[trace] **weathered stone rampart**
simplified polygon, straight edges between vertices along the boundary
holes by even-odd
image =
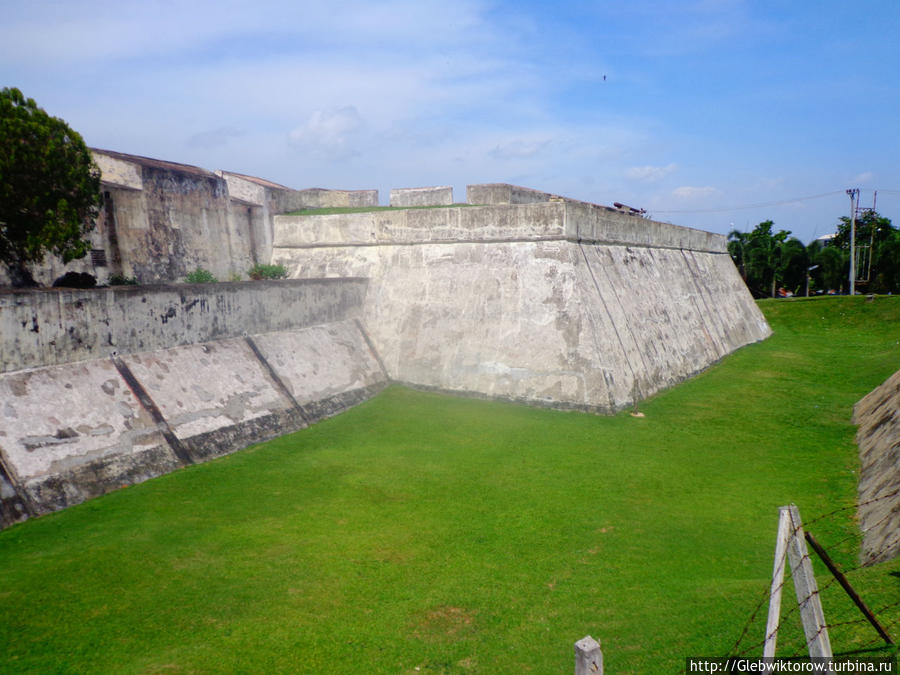
[[[859,450],[861,468],[859,484],[859,514],[860,528],[863,533],[861,556],[863,564],[871,564],[891,559],[900,555],[900,370],[856,404],[853,419],[858,426],[856,437]]]
[[[319,280],[272,282],[242,282],[211,284],[156,286],[130,286],[81,290],[67,289],[46,289],[22,291],[0,291],[0,372],[174,347],[245,335],[292,329],[360,316],[367,281],[363,279]]]
[[[388,382],[359,317],[366,281],[346,280],[192,286],[181,288],[134,289],[124,293],[108,290],[68,293],[52,291],[0,295],[33,300],[46,331],[59,318],[46,307],[49,298],[59,303],[62,315],[55,338],[71,348],[57,350],[44,344],[17,354],[29,354],[33,361],[59,363],[0,372],[0,526],[71,505],[124,485],[131,484],[295,430],[369,398]],[[111,331],[118,351],[101,354],[103,342],[98,332]],[[30,331],[29,324],[2,333],[5,356],[13,352],[5,346],[11,334]],[[78,342],[66,326],[82,331]],[[0,305],[0,316],[7,317],[6,307]]]
[[[515,205],[493,205],[298,216],[277,216],[274,221],[275,247],[282,249],[339,246],[361,246],[382,244],[399,245],[434,243],[537,241],[566,240],[573,242],[596,243],[693,250],[727,254],[727,239],[722,235],[649,220],[605,207],[570,201],[561,201]]]
[[[553,202],[275,218],[273,261],[286,266],[294,278],[362,276],[371,279],[362,318],[391,378],[414,386],[517,400],[529,403],[607,412],[614,412],[698,372],[739,347],[767,337],[771,332],[727,254],[724,236],[647,220],[600,206],[562,200]]]
[[[452,186],[439,186],[437,187],[403,188],[390,190],[390,207],[414,207],[448,205],[453,203]]]

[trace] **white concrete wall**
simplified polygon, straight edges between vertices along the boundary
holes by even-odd
[[[287,266],[294,278],[361,276],[370,278],[363,319],[392,379],[419,386],[526,401],[530,403],[613,412],[690,376],[742,345],[768,337],[770,331],[727,254],[669,248],[654,247],[583,243],[545,234],[565,228],[558,219],[518,229],[516,215],[531,211],[565,213],[563,203],[506,208],[508,232],[527,232],[522,240],[444,241],[445,232],[438,227],[433,243],[404,231],[399,243],[379,242],[379,234],[390,228],[357,229],[339,226],[327,236],[344,237],[349,245],[302,244],[307,234],[289,231],[294,223],[277,221],[274,262]]]

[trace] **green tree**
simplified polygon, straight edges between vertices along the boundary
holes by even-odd
[[[729,252],[754,297],[774,297],[777,285],[783,277],[782,261],[785,242],[790,235],[789,231],[781,230],[773,233],[774,221],[768,220],[760,223],[750,233],[744,233],[734,230],[729,234]]]
[[[870,257],[871,268],[868,275],[869,279],[867,291],[877,293],[900,292],[900,230],[894,227],[890,219],[882,216],[872,209],[864,212],[856,221],[856,246],[871,248]],[[851,222],[849,217],[840,217],[836,235],[832,240],[832,245],[844,251],[849,255]],[[865,273],[864,269],[857,269],[858,274]]]
[[[778,274],[780,285],[798,295],[805,292],[808,268],[810,264],[810,257],[806,247],[800,240],[794,237],[790,237],[783,243],[781,253]]]
[[[760,223],[749,233],[732,230],[728,236],[728,250],[748,288],[755,297],[775,297],[777,287],[782,286],[796,294],[802,293],[805,289],[807,271],[810,264],[810,253],[799,239],[790,236],[791,232],[784,230],[774,231],[774,222],[769,219]]]
[[[810,265],[817,265],[816,269],[811,271],[811,276],[813,280],[813,287],[825,291],[833,290],[842,293],[848,284],[849,262],[849,255],[836,246],[829,244],[823,246],[818,242],[812,242],[808,248],[809,253]]]
[[[48,252],[58,255],[65,262],[83,257],[91,247],[85,236],[93,228],[100,204],[100,172],[81,136],[60,119],[52,117],[16,88],[0,89],[0,260],[7,268],[14,286],[36,285],[27,265],[41,262]]]

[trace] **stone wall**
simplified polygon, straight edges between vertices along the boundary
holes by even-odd
[[[390,189],[390,206],[403,208],[408,207],[435,206],[449,205],[453,204],[452,186],[441,186],[439,187],[404,188]]]
[[[476,184],[467,186],[467,203],[478,205],[522,204],[546,202],[557,199],[561,199],[552,194],[528,188],[502,183],[494,184]]]
[[[365,279],[257,282],[174,287],[111,289],[72,292],[52,290],[0,294],[1,345],[5,372],[0,372],[0,527],[70,505],[115,489],[301,428],[367,399],[387,384],[386,374],[359,317],[366,287]]]
[[[252,265],[270,262],[272,250],[272,216],[306,208],[378,206],[378,190],[294,190],[263,179],[225,171],[212,172],[199,167],[104,150],[93,149],[93,156],[100,169],[104,202],[93,230],[87,236],[94,252],[84,258],[66,264],[49,254],[42,263],[31,268],[37,282],[47,287],[67,271],[88,273],[95,276],[99,284],[106,284],[114,276],[133,278],[143,284],[178,281],[197,268],[203,268],[222,281],[246,277]],[[5,268],[0,265],[0,287],[9,284]]]
[[[387,381],[358,321],[350,319],[303,328],[115,357],[0,374],[0,526],[66,507],[123,486],[133,484],[193,463],[201,462],[298,429],[368,399],[383,387]]]
[[[697,373],[740,346],[766,338],[771,332],[727,254],[724,236],[656,222],[598,206],[563,201],[542,203],[285,218],[276,217],[273,261],[286,266],[294,278],[361,276],[371,279],[362,318],[391,378],[414,386],[522,401],[533,404],[613,412]]]
[[[165,286],[128,286],[87,290],[45,289],[22,291],[0,291],[0,372],[71,362],[200,343],[218,339],[292,329],[359,316],[367,284],[364,279],[252,282]]]
[[[859,426],[856,436],[860,457],[859,502],[859,520],[863,538],[861,556],[862,564],[873,564],[900,556],[900,370],[858,402],[854,409],[853,422]]]

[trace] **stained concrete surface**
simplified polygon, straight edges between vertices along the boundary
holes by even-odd
[[[387,384],[385,376],[357,321],[351,319],[299,329],[120,356],[121,369],[108,358],[0,374],[0,525],[5,526],[27,517],[63,508],[125,485],[130,485],[173,470],[187,463],[202,461],[293,431],[368,399]]]

